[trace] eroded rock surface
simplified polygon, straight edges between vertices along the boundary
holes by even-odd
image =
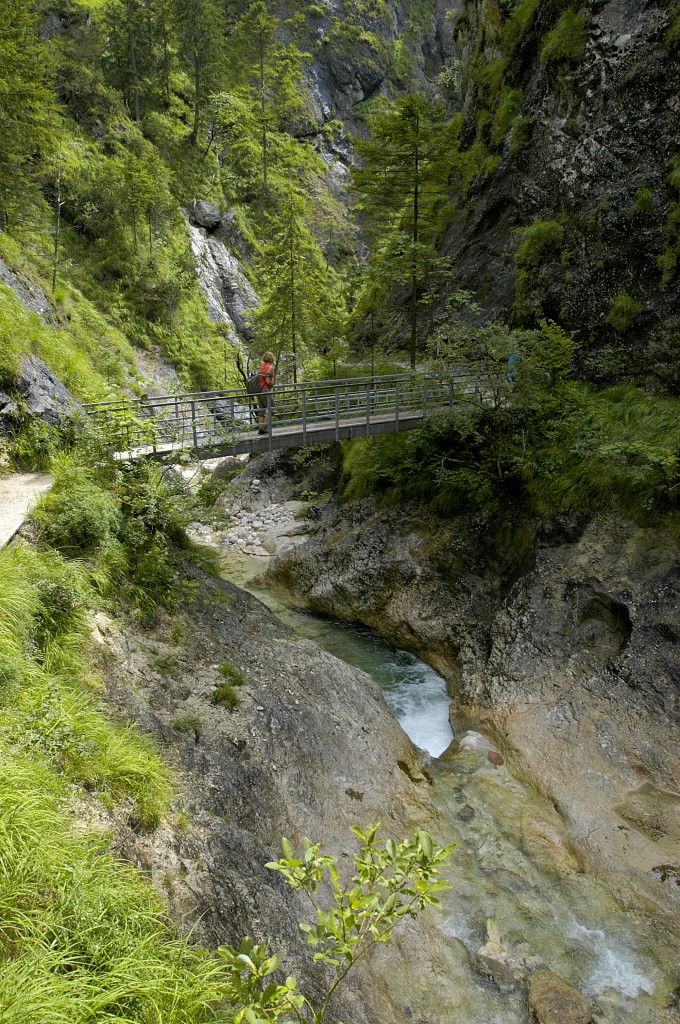
[[[435,666],[447,679],[456,704],[454,719],[478,725],[494,737],[505,757],[555,803],[567,825],[566,837],[528,827],[524,839],[530,848],[560,848],[563,870],[580,865],[610,880],[624,902],[652,901],[675,934],[680,933],[680,893],[676,880],[680,783],[677,638],[680,634],[678,543],[661,530],[644,530],[616,517],[520,526],[509,522],[437,522],[416,509],[382,512],[367,501],[339,505],[329,502],[307,543],[279,555],[269,565],[267,577],[312,610],[368,624],[398,646],[409,648]]]
[[[93,631],[101,648],[107,700],[122,719],[135,722],[154,737],[176,766],[181,799],[174,816],[153,834],[141,835],[118,816],[116,850],[141,866],[168,897],[174,919],[197,940],[210,947],[248,935],[270,938],[287,971],[298,975],[312,994],[320,988],[297,922],[309,914],[304,904],[264,863],[279,856],[281,835],[300,845],[303,835],[319,841],[347,867],[349,851],[355,847],[349,825],[382,820],[384,833],[401,838],[417,824],[426,827],[433,822],[428,784],[413,746],[392,717],[374,680],[294,635],[255,599],[222,581],[209,579],[190,567],[196,590],[179,627],[162,621],[151,633],[128,624],[123,628],[100,616]],[[343,1020],[405,1023],[411,1017],[445,1021],[418,972],[425,972],[439,993],[447,988],[453,945],[440,931],[435,918],[409,923],[394,949],[378,956],[396,958],[401,979],[397,996],[390,994],[375,962],[369,965],[336,1006]],[[215,687],[224,680],[219,667],[225,661],[245,675],[234,710],[214,704]]]

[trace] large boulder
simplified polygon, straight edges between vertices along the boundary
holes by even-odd
[[[70,392],[43,361],[35,356],[24,356],[19,374],[15,382],[12,396],[0,391],[0,434],[8,432],[28,419],[37,418],[53,427],[61,426],[69,420],[84,418],[84,411]]]

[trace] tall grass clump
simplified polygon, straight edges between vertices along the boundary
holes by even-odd
[[[552,470],[535,478],[529,486],[537,508],[540,512],[619,509],[641,524],[664,523],[671,526],[676,522],[680,499],[680,401],[651,396],[642,390],[626,385],[620,385],[598,393],[582,389],[572,414],[566,418],[554,443],[542,453]]]

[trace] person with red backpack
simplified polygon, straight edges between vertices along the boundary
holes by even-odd
[[[271,351],[265,351],[262,356],[262,362],[258,372],[258,379],[259,391],[257,396],[259,408],[258,415],[258,434],[266,435],[268,432],[267,419],[267,411],[274,382],[274,365],[275,356]]]

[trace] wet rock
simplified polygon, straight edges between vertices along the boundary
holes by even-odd
[[[199,226],[205,228],[209,231],[213,230],[220,224],[221,218],[220,210],[212,203],[205,201],[199,200],[192,205],[189,210],[190,219]]]
[[[568,985],[551,971],[543,969],[530,974],[528,982],[528,1004],[535,1024],[592,1024],[592,1008],[587,999],[577,990]]]
[[[581,870],[580,862],[567,839],[564,828],[556,822],[550,822],[534,814],[526,814],[521,823],[521,849],[545,870],[560,877],[566,877]]]

